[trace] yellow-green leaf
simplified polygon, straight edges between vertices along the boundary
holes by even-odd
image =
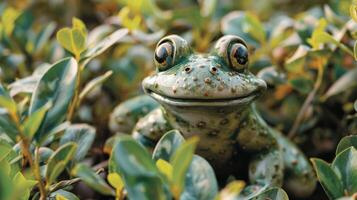
[[[350,7],[350,14],[352,18],[356,23],[357,21],[357,4],[352,4]]]
[[[15,21],[18,17],[20,14],[20,12],[13,8],[9,7],[3,13],[1,17],[1,20],[3,27],[4,30],[7,35],[11,35],[13,30],[15,26]]]
[[[197,137],[192,137],[180,146],[175,153],[170,161],[170,162],[173,167],[173,173],[171,190],[174,196],[178,199],[180,195],[184,188],[184,183],[186,176],[187,171],[191,163],[195,149],[197,145],[199,138]]]
[[[110,173],[109,175],[108,173],[107,179],[110,184],[115,188],[118,190],[121,190],[124,186],[123,180],[121,178],[119,174],[115,173]]]
[[[85,37],[87,36],[87,29],[85,25],[82,20],[79,19],[75,17],[73,18],[72,19],[72,26],[73,28],[77,28],[80,29]]]
[[[168,162],[162,159],[159,159],[156,163],[156,165],[161,173],[162,173],[168,178],[171,182],[173,174],[173,170],[172,165]]]
[[[56,36],[58,41],[61,45],[64,48],[73,54],[74,54],[77,59],[79,59],[80,54],[85,50],[86,46],[86,38],[85,34],[83,34],[82,30],[78,28],[71,28],[73,29],[68,28],[64,28],[59,31],[58,31]]]
[[[36,132],[40,126],[43,120],[45,115],[50,107],[51,107],[51,103],[48,103],[43,106],[43,107],[39,109],[29,116],[26,119],[23,124],[24,129],[24,133],[26,137],[30,140],[31,140]]]
[[[57,196],[56,194],[56,200],[69,200],[67,198],[63,196],[58,194]]]
[[[241,192],[245,186],[245,183],[242,181],[235,181],[231,182],[220,192],[218,200],[232,200],[236,198]]]

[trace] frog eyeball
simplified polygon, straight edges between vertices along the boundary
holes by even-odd
[[[174,49],[173,45],[169,42],[164,42],[157,47],[155,51],[155,59],[156,65],[159,71],[165,70],[169,68],[172,64],[174,59]]]
[[[229,53],[229,61],[231,66],[238,71],[243,70],[246,68],[248,61],[248,50],[246,46],[241,43],[235,43],[231,45]]]

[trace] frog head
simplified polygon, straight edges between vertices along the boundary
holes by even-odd
[[[156,73],[144,79],[143,84],[144,91],[155,99],[163,106],[164,110],[173,126],[180,129],[182,126],[189,127],[187,131],[191,132],[193,128],[205,124],[209,124],[213,129],[215,123],[221,124],[221,120],[227,121],[234,116],[239,115],[266,89],[266,84],[263,80],[258,78],[248,71],[248,67],[249,59],[247,45],[240,37],[232,35],[227,35],[220,38],[216,43],[212,51],[208,54],[202,54],[194,53],[185,40],[177,35],[171,35],[161,39],[157,45],[155,52],[155,61],[157,69]]]

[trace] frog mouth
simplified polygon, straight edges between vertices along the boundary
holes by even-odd
[[[211,107],[216,106],[214,107],[234,106],[248,104],[255,100],[260,94],[258,91],[254,91],[246,95],[242,96],[227,98],[208,99],[188,98],[179,98],[168,96],[163,94],[157,93],[149,89],[148,88],[145,92],[159,102],[175,106],[188,106],[186,107],[193,106],[204,106]]]

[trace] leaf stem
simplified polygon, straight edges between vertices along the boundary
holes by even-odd
[[[296,134],[300,125],[302,122],[307,109],[309,108],[309,106],[313,100],[322,82],[323,76],[324,67],[322,63],[321,59],[319,59],[318,73],[317,78],[312,91],[309,93],[302,106],[298,114],[290,131],[288,134],[288,138],[293,138]]]
[[[26,138],[20,123],[19,118],[16,114],[12,114],[11,116],[15,124],[20,136],[21,140],[22,140],[21,145],[23,156],[23,158],[28,160],[31,169],[35,177],[38,182],[38,187],[40,191],[40,200],[46,200],[46,190],[42,181],[41,175],[40,172],[39,161],[38,157],[39,153],[39,149],[40,148],[36,147],[35,157],[35,161],[32,157],[32,155],[30,151],[30,141]]]
[[[82,67],[80,64],[78,67],[77,78],[75,90],[75,92],[72,103],[70,105],[69,111],[67,116],[67,120],[70,121],[72,120],[75,110],[79,103],[79,93],[81,82],[81,71]],[[79,56],[76,56],[76,59],[79,64]]]

